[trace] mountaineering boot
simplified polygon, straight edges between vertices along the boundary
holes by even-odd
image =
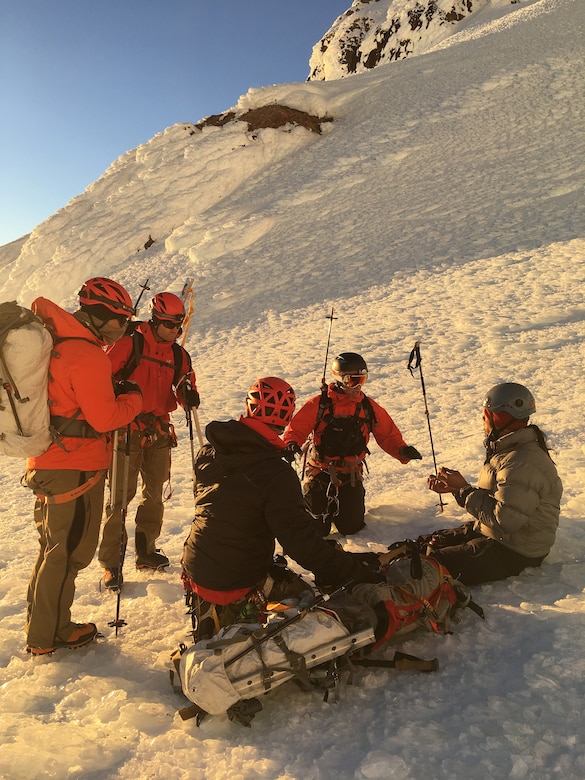
[[[73,623],[73,629],[67,639],[63,639],[55,637],[52,647],[39,648],[35,646],[27,645],[26,651],[32,655],[36,656],[52,654],[56,649],[61,648],[76,649],[91,643],[98,634],[97,626],[93,623]]]
[[[150,553],[147,552],[146,536],[138,531],[135,535],[136,569],[151,569],[155,570],[167,567],[170,563],[169,559],[158,549]]]
[[[55,650],[55,646],[51,647],[43,648],[27,645],[26,648],[26,652],[34,656],[47,655],[52,654]]]
[[[170,560],[158,549],[151,553],[139,555],[136,556],[136,569],[151,569],[155,570],[164,568],[170,565]]]
[[[106,568],[104,571],[104,587],[108,590],[116,592],[121,590],[123,582],[123,573],[117,568]]]
[[[92,642],[98,633],[97,627],[93,622],[79,624],[77,623],[72,624],[74,628],[67,639],[62,639],[56,636],[54,642],[56,648],[66,648],[73,649],[81,647]]]

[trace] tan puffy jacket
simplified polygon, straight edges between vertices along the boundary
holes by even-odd
[[[494,453],[481,471],[478,480],[478,488],[468,496],[465,509],[479,521],[476,527],[483,535],[495,539],[507,547],[525,556],[534,558],[546,556],[553,545],[559,521],[560,503],[563,488],[554,463],[539,445],[534,427],[530,426],[512,432],[498,439],[493,445]]]

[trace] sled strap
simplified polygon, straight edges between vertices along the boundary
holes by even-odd
[[[483,608],[471,599],[466,606],[469,608],[482,619],[486,620],[485,619],[485,614]]]
[[[371,659],[367,658],[357,659],[351,659],[352,664],[358,666],[371,667],[394,668],[400,671],[415,671],[430,672],[439,670],[439,663],[437,658],[426,660],[414,656],[400,652],[396,652],[393,659]]]
[[[256,653],[262,667],[261,681],[265,691],[270,690],[272,683],[271,684],[272,671],[265,663],[262,653],[262,641],[260,640],[252,633],[249,638],[252,644],[247,650],[254,650]],[[245,650],[233,658],[227,663],[225,665],[225,669],[240,656],[240,657],[247,652]]]
[[[313,686],[312,687],[306,665],[306,660],[303,655],[291,650],[286,644],[280,634],[273,637],[273,641],[285,656],[290,665],[290,669],[293,673],[295,677],[295,681],[305,690],[311,690]]]
[[[89,491],[101,480],[104,475],[104,471],[97,471],[94,475],[81,485],[65,493],[54,495],[50,495],[38,492],[34,494],[41,503],[49,504],[49,505],[66,503],[75,500]]]
[[[201,708],[197,704],[193,704],[185,708],[180,709],[178,712],[182,720],[185,721],[195,717],[196,719],[196,725],[199,726],[201,722],[206,716],[208,713]]]

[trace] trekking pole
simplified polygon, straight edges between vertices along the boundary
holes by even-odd
[[[110,474],[110,506],[115,507],[115,498],[117,486],[117,479],[118,453],[119,431],[117,428],[114,432],[113,441],[113,453]]]
[[[184,410],[186,411],[187,423],[189,431],[191,445],[192,459],[194,463],[194,448],[193,444],[194,440],[193,433],[193,420],[194,418],[200,447],[203,446],[203,437],[200,423],[196,408],[189,406]],[[188,379],[186,379],[186,389],[192,389],[192,385]]]
[[[143,285],[141,285],[141,291],[138,296],[136,301],[134,304],[134,310],[136,314],[138,310],[138,305],[145,291],[152,289],[148,286],[149,278],[147,278],[147,279]]]
[[[430,415],[428,407],[425,384],[422,369],[422,358],[420,352],[420,342],[416,341],[414,346],[410,354],[408,364],[408,369],[414,378],[414,371],[417,367],[419,369],[421,385],[423,396],[431,447],[433,462],[436,475],[437,473],[437,466],[430,421]],[[442,495],[439,493],[439,501],[440,511],[443,512],[445,504],[442,499]]]
[[[184,347],[187,337],[194,308],[194,303],[193,278],[188,278],[184,284],[180,297],[185,307],[187,313],[183,325],[183,330],[180,345]],[[195,422],[199,443],[203,447],[203,438],[197,410],[191,407],[188,416],[188,423],[190,431],[191,441],[193,443],[192,432],[192,422],[191,415]]]
[[[118,637],[118,629],[123,626],[127,625],[127,622],[120,618],[121,586],[120,581],[122,577],[122,572],[125,553],[125,529],[127,509],[130,457],[131,423],[126,428],[126,436],[124,456],[124,466],[122,486],[121,524],[120,539],[120,550],[118,582],[119,586],[117,591],[116,618],[107,625],[115,628],[115,636]],[[117,471],[118,456],[116,459],[116,471],[113,470],[113,478],[111,481],[111,489],[117,486],[117,477],[114,477]],[[115,452],[117,453],[118,436],[116,431],[114,440],[116,448]],[[113,505],[115,507],[115,494],[114,492]]]
[[[327,366],[330,343],[331,336],[332,324],[333,320],[338,318],[333,316],[334,314],[334,307],[332,306],[330,315],[326,315],[326,318],[330,320],[329,325],[327,343],[325,359],[322,378],[321,383],[321,389],[323,390],[327,387],[326,378]]]
[[[315,609],[335,595],[345,590],[348,586],[352,584],[353,580],[349,580],[343,584],[329,594],[322,594],[308,607],[300,611],[295,615],[280,622],[271,629],[266,630],[259,638],[253,638],[252,645],[242,650],[224,664],[225,670],[229,667],[252,651],[258,649],[260,645],[264,644],[272,638],[291,625],[299,621]]]

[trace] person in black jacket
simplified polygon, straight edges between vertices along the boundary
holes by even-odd
[[[255,622],[262,614],[267,602],[294,596],[311,589],[311,585],[290,570],[274,564],[275,542],[279,541],[284,554],[315,574],[319,586],[335,586],[351,581],[382,581],[378,572],[380,561],[375,553],[346,553],[340,547],[321,538],[305,508],[298,478],[286,458],[285,444],[279,438],[294,413],[295,392],[283,379],[268,377],[257,380],[247,392],[245,416],[225,422],[213,421],[206,426],[207,444],[200,449],[195,461],[195,518],[184,546],[182,579],[196,617],[195,639],[209,638],[221,627],[245,620]]]

